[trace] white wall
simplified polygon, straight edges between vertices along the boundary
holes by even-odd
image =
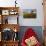
[[[15,3],[13,2],[16,0],[0,0],[0,5],[1,7],[5,7],[14,6]]]
[[[43,11],[42,0],[17,0],[18,4],[20,8],[20,15],[19,24],[22,26],[43,26]],[[35,19],[24,19],[23,16],[23,12],[22,14],[23,10],[24,9],[37,9],[37,18]],[[3,6],[1,7],[6,6],[4,7],[9,6],[14,6],[15,5],[14,1],[16,0],[0,0],[0,6]]]
[[[21,25],[24,26],[22,25],[27,26],[43,26],[43,19],[44,15],[43,17],[43,11],[42,0],[24,0],[23,3],[22,5],[21,3],[21,9],[20,16],[21,14],[19,21],[20,19],[20,25]],[[37,18],[35,19],[24,19],[22,15],[23,15],[22,11],[23,13],[22,9],[37,9]]]

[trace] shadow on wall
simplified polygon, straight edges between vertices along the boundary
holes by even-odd
[[[28,28],[32,28],[36,33],[40,42],[43,43],[43,31],[41,26],[21,26],[20,28],[19,37],[20,43],[22,39],[24,35],[24,34]]]

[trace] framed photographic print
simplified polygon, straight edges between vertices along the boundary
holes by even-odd
[[[9,15],[9,10],[2,10],[2,15]]]
[[[37,14],[37,13],[36,9],[23,9],[23,18],[36,18]]]

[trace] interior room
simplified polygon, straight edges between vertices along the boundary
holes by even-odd
[[[46,14],[45,10],[46,12],[45,7],[45,1],[41,0],[8,0],[10,1],[6,0],[0,0],[0,46],[46,46],[46,32],[45,34],[46,26],[46,22],[45,24],[46,20],[45,19],[46,18],[45,14],[46,16]],[[45,20],[45,22],[43,21]]]

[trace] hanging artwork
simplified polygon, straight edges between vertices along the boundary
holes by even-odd
[[[36,18],[37,13],[36,9],[23,9],[23,17],[26,18]]]

